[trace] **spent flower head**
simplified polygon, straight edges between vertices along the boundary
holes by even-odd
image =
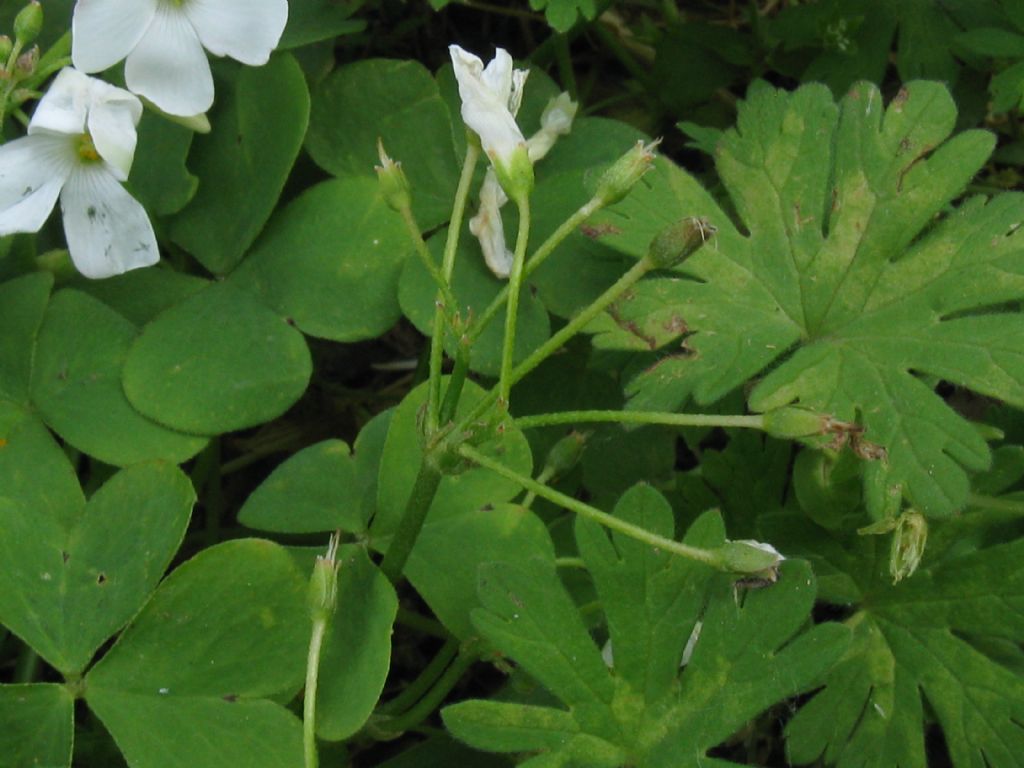
[[[170,115],[191,116],[207,111],[213,103],[214,93],[213,78],[203,48],[216,55],[229,57],[249,65],[264,65],[279,41],[288,18],[288,0],[78,0],[73,15],[72,59],[76,67],[85,72],[100,72],[125,59],[125,79],[128,89],[144,97]]]
[[[0,235],[39,231],[60,197],[64,228],[72,261],[84,276],[98,279],[156,263],[160,257],[153,231],[144,208],[120,186],[128,178],[136,144],[136,127],[143,108],[136,96],[68,67],[60,72],[37,106],[28,128],[28,135],[0,146]]]

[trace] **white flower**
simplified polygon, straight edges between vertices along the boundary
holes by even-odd
[[[478,238],[488,268],[499,278],[507,278],[510,274],[514,258],[513,253],[507,248],[502,218],[500,209],[508,199],[501,188],[493,171],[489,167],[480,191],[480,203],[477,215],[469,221],[469,230]]]
[[[206,112],[213,103],[214,89],[210,68],[203,49],[219,56],[227,56],[249,65],[264,65],[280,39],[288,17],[288,0],[78,0],[74,11],[72,57],[75,66],[85,72],[99,72],[126,58],[125,81],[130,90],[144,97],[167,113],[180,116],[190,116]]]
[[[492,167],[488,170],[481,188],[478,212],[469,222],[469,229],[479,240],[486,264],[495,276],[504,279],[509,277],[515,255],[507,248],[501,213],[501,209],[508,200]],[[541,117],[541,129],[526,141],[527,153],[531,163],[541,160],[551,149],[559,136],[568,134],[578,105],[564,92],[550,100]]]
[[[528,71],[513,69],[511,56],[504,49],[498,48],[495,56],[485,68],[481,59],[452,44],[449,48],[461,99],[461,115],[465,124],[478,135],[484,151],[489,158],[504,189],[511,197],[528,194],[532,187],[533,177],[525,139],[515,120],[519,107]]]
[[[128,178],[136,143],[136,127],[143,108],[136,96],[70,68],[62,70],[38,104],[28,128],[28,135],[0,146],[0,235],[40,230],[60,196],[65,233],[72,261],[84,276],[99,279],[158,262],[159,254],[153,230],[143,207],[124,190],[120,183]]]

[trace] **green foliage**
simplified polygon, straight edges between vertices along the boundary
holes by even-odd
[[[665,357],[631,384],[635,406],[676,406],[692,394],[700,403],[711,403],[773,365],[777,366],[750,393],[750,407],[763,411],[794,402],[865,426],[867,439],[886,448],[889,462],[877,466],[886,486],[902,487],[909,499],[930,515],[946,515],[964,505],[968,487],[966,471],[986,468],[990,454],[979,432],[938,398],[917,374],[930,374],[1009,402],[1022,403],[1024,372],[1013,338],[1020,333],[1018,314],[989,309],[1020,296],[1017,197],[973,198],[936,223],[935,218],[981,166],[991,150],[992,136],[971,130],[950,138],[956,113],[947,90],[936,84],[914,83],[903,89],[886,111],[874,86],[859,84],[836,106],[825,89],[808,85],[791,94],[756,85],[741,109],[739,126],[722,137],[716,162],[748,235],[744,235],[692,177],[663,162],[649,186],[624,201],[607,219],[622,231],[605,241],[638,255],[659,228],[683,215],[704,214],[718,230],[715,240],[678,270],[679,277],[647,281],[611,318],[617,327],[594,340],[605,347],[626,348],[625,332],[658,324],[673,331],[651,339],[654,348],[686,333],[683,353]]]
[[[289,768],[301,761],[301,727],[293,714],[265,697],[295,690],[302,678],[302,661],[308,632],[304,609],[304,582],[287,552],[273,543],[256,540],[236,540],[208,549],[174,571],[107,655],[86,675],[86,700],[111,733],[130,765],[157,768],[191,765],[206,768],[243,763],[259,768]]]
[[[593,578],[607,622],[613,661],[607,665],[551,565],[538,560],[529,568],[499,562],[481,569],[479,590],[485,608],[474,613],[474,623],[483,636],[518,663],[568,708],[506,702],[468,701],[445,709],[445,724],[460,738],[477,747],[504,752],[540,752],[527,765],[661,766],[676,764],[682,754],[712,765],[733,764],[704,756],[706,752],[732,735],[738,728],[779,699],[807,690],[847,647],[848,633],[840,625],[823,624],[804,634],[800,631],[814,600],[814,582],[806,563],[787,563],[776,587],[746,595],[741,605],[727,582],[713,578],[708,570],[615,533],[610,537],[595,523],[578,520],[575,534],[584,560]],[[616,516],[671,537],[674,525],[671,510],[659,493],[640,485],[626,494],[616,507]],[[716,547],[725,541],[721,519],[710,512],[694,524],[683,541],[696,546]]]
[[[214,128],[208,135],[194,138],[190,166],[199,180],[199,190],[188,206],[171,220],[169,233],[172,240],[196,257],[209,272],[224,274],[237,265],[272,213],[300,149],[309,117],[310,104],[308,92],[299,66],[289,54],[277,54],[266,67],[237,69],[226,66],[221,70],[233,87],[221,89],[222,96],[210,117]]]
[[[50,684],[0,685],[0,720],[5,724],[0,734],[0,754],[4,755],[5,764],[14,768],[33,766],[70,766],[72,755],[73,727],[73,698],[62,686]]]
[[[911,579],[893,586],[888,573],[888,542],[878,538],[831,534],[809,524],[803,515],[787,514],[766,519],[764,532],[792,553],[808,557],[820,578],[822,600],[852,612],[853,643],[841,661],[826,677],[826,687],[804,706],[787,727],[787,746],[793,762],[806,765],[823,756],[830,765],[855,766],[925,765],[925,711],[932,712],[942,729],[954,766],[1016,766],[1024,753],[1023,720],[1024,688],[1019,676],[988,650],[1003,641],[1016,642],[1024,631],[1024,604],[1021,600],[1021,540],[1001,544],[995,527],[974,547],[964,539],[968,523],[939,523],[954,528],[942,537],[953,545],[945,548],[935,540],[944,530],[933,531],[927,561]],[[974,510],[972,529],[985,532],[984,515]]]
[[[211,434],[252,426],[280,415],[302,394],[310,378],[311,360],[303,336],[251,296],[224,283],[212,285],[168,309],[147,324],[128,354],[123,375],[125,395],[139,411],[159,422],[190,433]]]

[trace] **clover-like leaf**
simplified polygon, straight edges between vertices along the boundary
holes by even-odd
[[[886,110],[876,87],[860,83],[837,105],[824,87],[809,84],[790,94],[756,83],[740,110],[738,127],[725,133],[716,152],[717,168],[742,223],[734,223],[694,179],[665,161],[606,220],[620,231],[604,241],[639,256],[657,231],[684,216],[703,215],[718,229],[715,239],[670,276],[644,281],[614,309],[616,330],[597,336],[597,345],[628,349],[622,329],[655,327],[675,330],[652,338],[648,350],[684,336],[682,353],[666,356],[631,382],[634,407],[676,407],[691,395],[700,403],[711,403],[772,368],[750,393],[750,408],[766,411],[792,402],[864,424],[867,439],[886,448],[885,485],[901,489],[926,515],[948,515],[967,501],[967,470],[985,469],[991,456],[981,435],[935,393],[922,376],[936,377],[1018,406],[1024,404],[1024,317],[1005,305],[1024,296],[1024,242],[1018,232],[1024,198],[1014,194],[971,198],[951,213],[943,213],[989,156],[994,138],[984,131],[968,131],[951,138],[957,111],[947,90],[937,83],[915,82],[900,91]]]
[[[977,519],[936,523],[924,564],[914,575],[894,586],[888,572],[889,542],[881,537],[830,533],[808,521],[804,515],[788,512],[768,517],[762,528],[783,551],[809,557],[816,571],[823,573],[821,599],[853,613],[845,622],[854,629],[853,642],[845,656],[826,677],[826,687],[802,707],[787,727],[787,749],[793,763],[808,764],[822,759],[831,766],[885,768],[926,764],[924,712],[931,712],[943,732],[953,766],[1024,766],[1024,681],[988,651],[1000,643],[1018,644],[1024,637],[1024,539],[974,548],[963,534],[965,529],[984,530]]]
[[[700,566],[615,533],[610,537],[593,522],[578,522],[577,543],[595,583],[610,635],[611,665],[607,664],[551,564],[538,560],[532,568],[499,562],[481,567],[479,592],[485,608],[474,613],[474,622],[481,634],[542,684],[567,708],[492,701],[468,701],[449,707],[443,713],[448,728],[473,747],[504,752],[539,752],[527,765],[670,766],[682,764],[732,765],[705,755],[772,703],[806,690],[846,650],[848,637],[845,627],[826,623],[801,634],[816,596],[814,582],[806,562],[787,561],[778,584],[747,596],[741,606],[728,582]],[[656,491],[641,484],[622,497],[615,515],[662,535],[673,536],[672,509]],[[710,511],[693,523],[684,541],[691,545],[714,548],[726,541],[720,516]]]

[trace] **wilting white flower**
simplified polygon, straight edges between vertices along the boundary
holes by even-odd
[[[498,278],[507,278],[511,271],[514,255],[507,247],[501,213],[501,208],[508,199],[498,182],[493,170],[489,168],[480,191],[480,204],[477,214],[469,221],[469,229],[479,240],[486,264]]]
[[[531,161],[535,163],[544,157],[551,149],[559,136],[567,135],[570,131],[579,105],[572,100],[567,92],[563,92],[548,102],[541,116],[541,129],[527,140],[528,155]]]
[[[488,170],[481,188],[478,212],[469,222],[470,232],[479,239],[486,264],[495,276],[503,279],[509,277],[515,255],[507,248],[501,212],[501,208],[508,200],[492,167]],[[570,99],[569,95],[564,92],[550,100],[541,117],[541,129],[526,141],[529,159],[532,163],[541,160],[551,149],[559,136],[569,133],[578,105]]]
[[[460,95],[462,119],[467,126],[479,136],[482,147],[495,169],[498,179],[506,192],[512,196],[528,193],[532,187],[533,175],[525,139],[515,120],[528,72],[524,70],[514,70],[511,57],[505,49],[497,48],[495,57],[485,67],[481,59],[452,44],[449,48]]]
[[[210,68],[203,48],[218,56],[227,56],[249,65],[264,65],[281,38],[288,16],[288,0],[77,0],[73,18],[72,59],[76,67],[85,72],[99,72],[126,58],[125,78],[127,87],[171,115],[190,116],[207,111],[213,103],[214,89]]]
[[[136,96],[70,68],[61,71],[37,106],[28,128],[28,135],[0,146],[0,235],[38,231],[46,221],[59,195],[69,253],[77,269],[88,278],[101,278],[157,263],[159,256],[156,240],[145,210],[119,184],[128,178],[136,144],[136,127],[143,108]]]

